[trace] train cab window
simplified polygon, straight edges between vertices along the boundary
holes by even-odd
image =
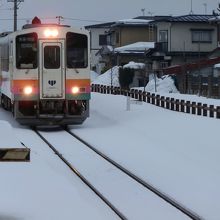
[[[67,42],[67,50],[66,48],[67,54],[67,68],[84,68],[88,67],[88,39],[86,35],[76,33],[68,32],[66,36]]]
[[[58,46],[45,46],[44,49],[44,68],[49,69],[59,69],[60,67],[60,47]]]
[[[19,69],[33,69],[37,68],[37,38],[38,38],[36,33],[30,33],[28,34],[20,35],[16,37],[16,67]]]

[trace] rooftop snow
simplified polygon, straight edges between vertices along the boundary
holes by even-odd
[[[116,24],[147,24],[153,20],[139,19],[123,19],[118,21],[117,20]]]
[[[123,66],[123,68],[138,69],[144,69],[145,68],[145,64],[143,63],[138,63],[131,61],[129,63]]]
[[[116,48],[115,49],[114,51],[117,52],[143,52],[155,47],[155,42],[138,42],[124,46]]]

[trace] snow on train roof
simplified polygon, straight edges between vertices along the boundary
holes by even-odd
[[[50,26],[51,28],[51,26],[62,27],[71,27],[68,25],[63,25],[51,23],[46,23],[48,24],[27,24],[23,25],[22,29],[34,28],[39,27],[46,27]]]

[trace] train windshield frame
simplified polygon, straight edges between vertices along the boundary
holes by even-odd
[[[16,38],[16,68],[19,69],[36,69],[38,66],[38,61],[37,57],[38,57],[37,47],[38,37],[37,33],[33,32],[31,33],[24,34],[22,35],[18,35]]]
[[[60,57],[60,52],[61,54],[60,48],[59,46],[49,45],[48,45],[44,47],[44,68],[47,69],[59,69],[60,67],[60,62],[61,64]]]
[[[88,66],[88,39],[87,35],[78,33],[68,32],[67,31],[66,38],[66,42],[67,60],[66,62],[67,68],[87,68]]]

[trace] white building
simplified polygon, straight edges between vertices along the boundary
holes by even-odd
[[[100,56],[98,53],[98,51],[103,47],[101,46],[107,45],[107,34],[112,24],[116,23],[114,22],[109,22],[107,23],[97,24],[84,27],[90,32],[91,56],[91,68],[97,72],[99,74],[104,66],[105,65],[100,62]]]

